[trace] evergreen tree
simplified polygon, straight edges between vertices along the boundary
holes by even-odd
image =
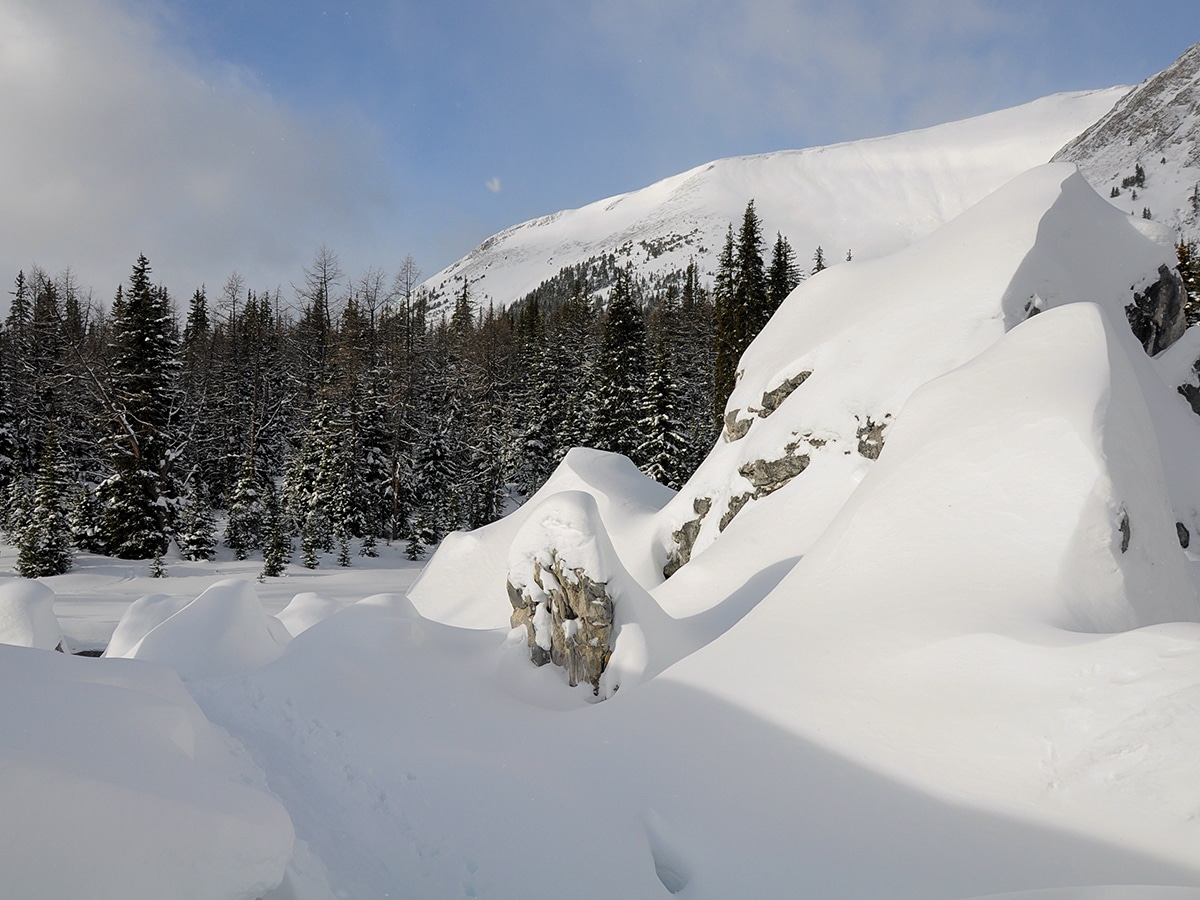
[[[719,258],[713,289],[714,317],[714,376],[713,409],[714,417],[718,425],[723,419],[726,404],[735,384],[737,364],[741,353],[738,336],[734,303],[735,269],[733,229],[731,224],[727,231],[725,243]]]
[[[814,252],[813,261],[813,266],[811,273],[814,275],[824,270],[827,266],[825,260],[823,248],[819,244]]]
[[[100,554],[104,552],[104,546],[99,526],[100,516],[100,505],[95,490],[83,483],[77,491],[70,515],[70,522],[72,541],[75,547],[81,551]]]
[[[772,314],[803,279],[795,260],[795,255],[790,243],[778,232],[773,249],[771,264],[767,275],[769,304]]]
[[[162,553],[168,542],[177,495],[171,471],[170,442],[170,418],[178,366],[176,329],[166,291],[151,284],[149,262],[141,255],[133,269],[127,294],[119,297],[113,308],[113,386],[109,412],[112,421],[111,456],[112,475],[99,487],[102,504],[101,533],[107,552],[124,559],[143,559]]]
[[[659,341],[655,354],[654,365],[644,401],[640,426],[644,439],[637,456],[642,460],[641,468],[648,476],[677,491],[686,479],[687,445],[679,415],[679,391],[671,372],[671,355],[665,339]]]
[[[275,490],[268,488],[267,495],[267,514],[265,528],[267,535],[263,553],[263,562],[262,577],[278,577],[284,575],[292,553],[291,540],[286,531],[286,519],[281,508],[278,496]]]
[[[183,560],[194,561],[212,560],[216,545],[216,522],[207,492],[202,485],[193,488],[188,495],[177,540]]]
[[[645,325],[640,307],[633,293],[629,270],[624,268],[618,270],[611,291],[601,339],[595,416],[592,428],[592,446],[623,454],[637,462],[642,439],[639,424],[646,382],[645,343]]]
[[[739,358],[752,341],[766,324],[775,308],[771,303],[762,254],[763,244],[761,226],[752,200],[747,204],[737,242],[734,287],[734,319]]]
[[[20,531],[16,542],[18,550],[17,572],[24,577],[32,578],[62,574],[70,570],[72,564],[71,535],[67,508],[68,480],[59,451],[57,437],[53,430],[43,439],[42,452],[31,509]]]
[[[263,544],[263,524],[265,513],[258,476],[253,458],[248,455],[243,461],[237,482],[233,491],[225,534],[225,544],[234,551],[236,559],[245,560],[248,551],[260,549]]]

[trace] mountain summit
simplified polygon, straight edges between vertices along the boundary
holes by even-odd
[[[913,132],[816,148],[716,160],[635,191],[516,225],[494,236],[425,283],[445,301],[469,282],[473,297],[508,306],[566,267],[612,254],[618,262],[633,262],[643,276],[682,268],[693,258],[704,276],[711,276],[729,223],[740,221],[747,202],[753,198],[766,235],[782,232],[803,262],[821,245],[826,260],[878,257],[898,250],[927,235],[1022,172],[1046,162],[1055,151],[1110,110],[1129,88],[1119,88],[1055,95],[1013,108]]]
[[[1200,94],[1200,42],[1186,50],[1171,66],[1135,87],[1098,121],[1064,146],[1053,159],[1076,163],[1096,189],[1109,197],[1116,206],[1136,215],[1149,209],[1151,217],[1181,231],[1195,225],[1200,206]]]

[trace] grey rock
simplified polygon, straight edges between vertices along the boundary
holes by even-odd
[[[785,486],[793,478],[804,471],[811,460],[807,455],[789,455],[775,460],[757,460],[739,467],[739,473],[753,484],[755,488],[753,496],[757,499],[767,495]]]
[[[1190,544],[1190,532],[1186,525],[1181,522],[1177,522],[1176,527],[1178,539],[1181,547],[1187,549]]]
[[[733,409],[726,413],[724,419],[724,435],[726,440],[730,442],[739,440],[746,436],[752,423],[752,419],[739,419],[738,416],[740,409]]]
[[[694,498],[693,507],[697,517],[684,523],[679,530],[673,532],[672,537],[676,546],[663,569],[664,578],[669,578],[690,560],[691,553],[700,530],[704,518],[711,511],[712,503],[711,498]]]
[[[1131,329],[1149,356],[1154,356],[1174,343],[1186,329],[1185,303],[1186,295],[1182,280],[1177,271],[1169,268],[1164,264],[1158,268],[1159,279],[1145,288],[1143,292],[1134,292],[1133,302],[1126,306],[1125,310]]]
[[[1131,528],[1130,519],[1127,511],[1122,508],[1120,521],[1118,526],[1121,534],[1121,539],[1120,550],[1122,554],[1127,552],[1130,544],[1131,536]]]
[[[798,388],[812,375],[812,371],[802,371],[792,378],[786,380],[778,386],[762,395],[761,407],[757,412],[759,417],[766,418],[776,410],[788,396]]]
[[[538,667],[549,662],[566,669],[570,686],[590,682],[595,694],[612,651],[614,603],[605,583],[594,581],[583,569],[566,567],[555,551],[551,551],[551,566],[546,570],[535,562],[534,581],[548,599],[535,602],[528,592],[508,582],[507,590],[513,609],[509,624],[525,629],[532,660]],[[538,633],[539,627],[549,629],[549,635]],[[542,606],[547,616],[538,616]]]
[[[869,415],[865,422],[857,429],[858,447],[858,452],[865,458],[873,460],[878,459],[884,444],[883,432],[887,422],[875,422]]]
[[[749,501],[753,497],[749,491],[731,498],[726,511],[719,523],[718,530],[723,531]]]

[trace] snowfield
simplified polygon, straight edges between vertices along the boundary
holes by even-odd
[[[1123,308],[1172,261],[1172,236],[1116,210],[1067,163],[1026,171],[941,228],[880,258],[833,267],[801,284],[744,355],[724,435],[678,495],[647,480],[622,457],[577,448],[533,499],[496,524],[448,539],[420,575],[389,546],[380,559],[252,583],[256,563],[171,564],[171,578],[152,582],[140,568],[87,556],[71,574],[46,579],[68,647],[108,646],[107,659],[75,659],[49,649],[48,594],[10,580],[0,591],[5,626],[0,647],[0,767],[5,803],[0,869],[11,896],[315,898],[353,897],[1020,898],[1024,900],[1183,900],[1200,894],[1200,558],[1179,537],[1200,535],[1200,420],[1177,390],[1200,349],[1196,328],[1154,359],[1132,335]],[[616,610],[612,661],[598,687],[569,688],[561,668],[532,666],[524,630],[510,628],[509,583],[526,590],[551,553],[608,586]]]

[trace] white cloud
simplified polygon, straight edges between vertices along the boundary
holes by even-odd
[[[486,184],[488,190],[494,193],[501,193],[502,187],[499,177],[492,177]]]
[[[374,159],[334,136],[335,129],[309,125],[279,105],[244,72],[221,64],[206,67],[169,42],[159,27],[114,0],[0,0],[0,115],[5,135],[0,144],[0,281],[35,263],[53,272],[68,265],[103,298],[110,295],[140,253],[147,254],[159,278],[177,295],[186,295],[204,279],[213,286],[235,269],[247,274],[253,287],[270,287],[298,277],[299,268],[321,242],[348,239],[387,205]]]

